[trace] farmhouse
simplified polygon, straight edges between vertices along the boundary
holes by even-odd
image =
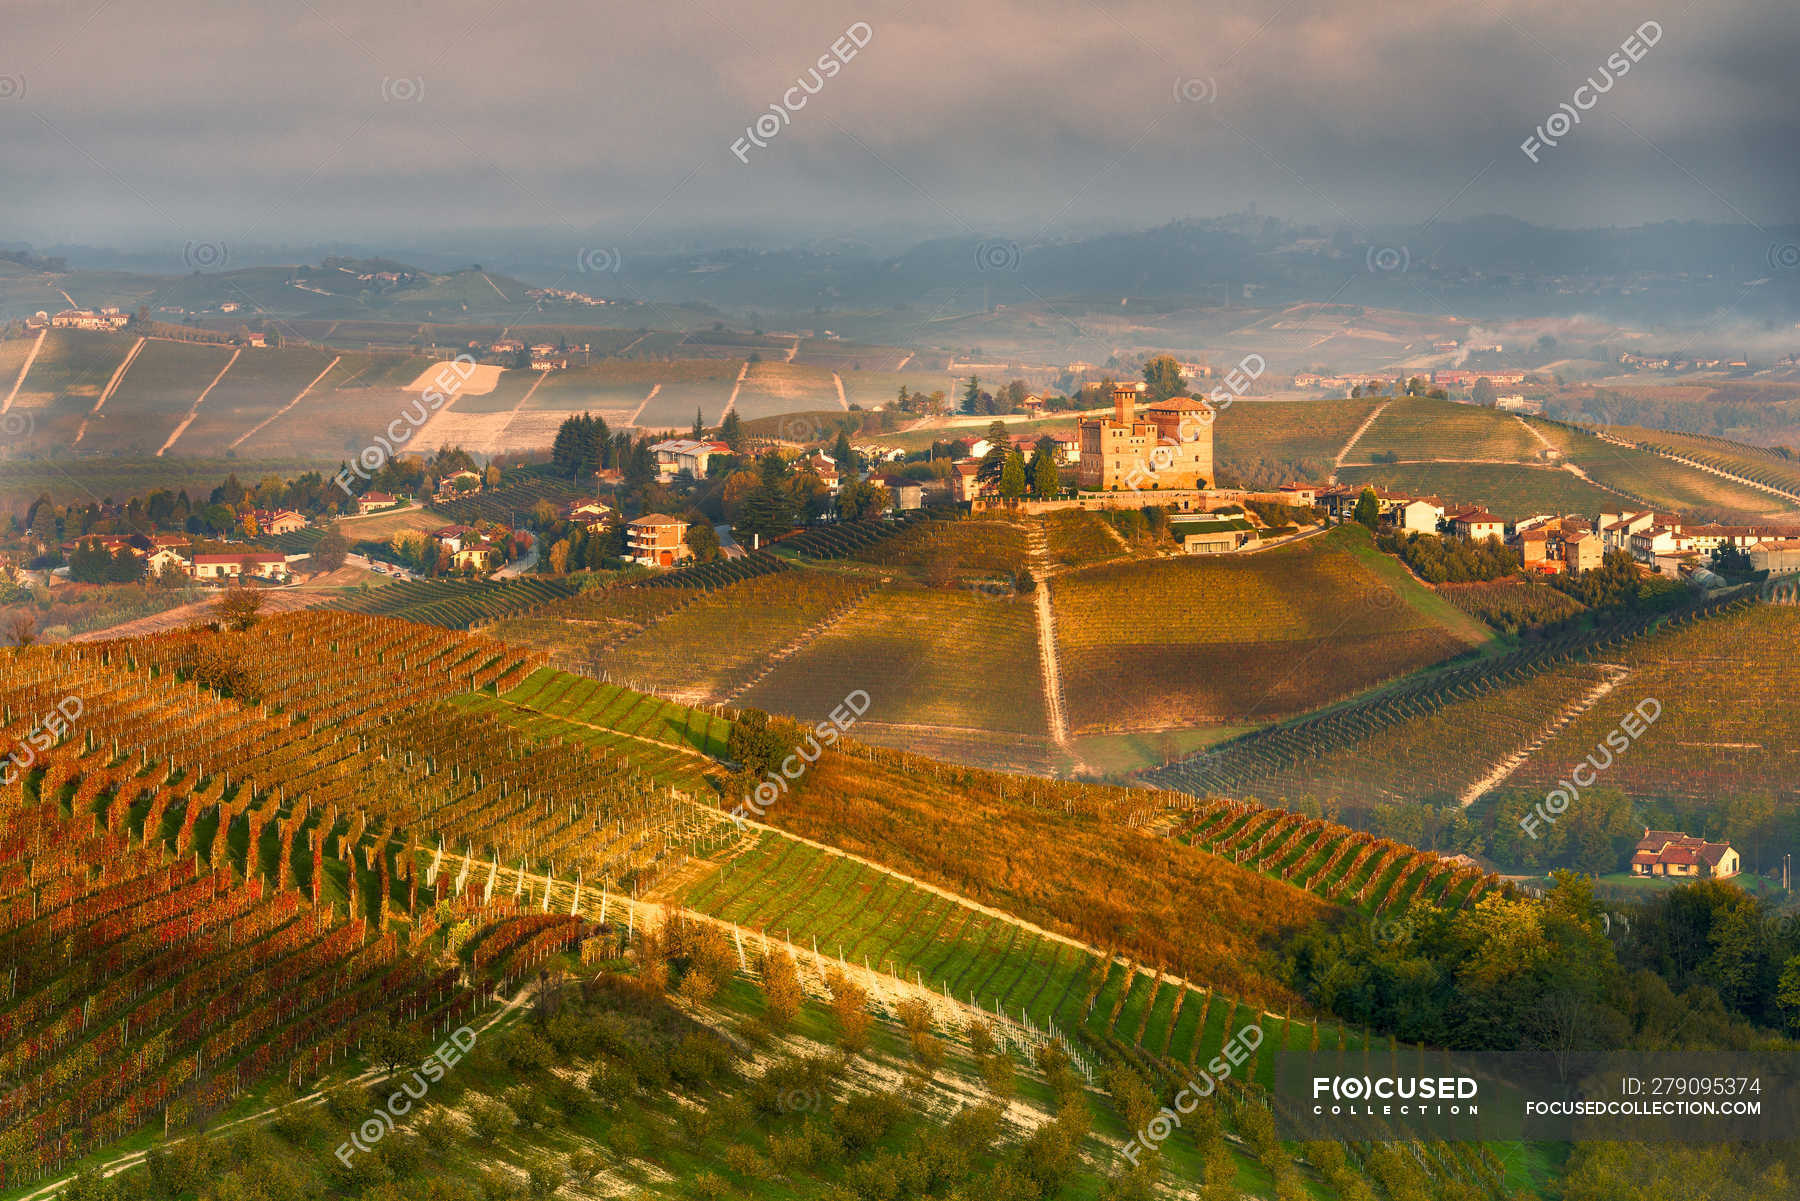
[[[479,491],[483,483],[483,478],[480,473],[467,469],[460,469],[446,475],[439,480],[437,488],[438,495],[452,495]]]
[[[561,514],[564,520],[590,531],[610,523],[615,514],[613,508],[596,498],[581,498],[569,504]]]
[[[690,557],[693,553],[684,541],[690,523],[664,514],[646,514],[630,521],[626,526],[627,560],[649,566],[672,566]]]
[[[715,456],[732,454],[731,448],[721,441],[686,439],[671,439],[653,445],[649,448],[656,462],[658,481],[666,483],[685,473],[696,479],[705,479],[710,460]]]
[[[1779,575],[1800,572],[1800,539],[1762,541],[1754,544],[1747,549],[1753,570]]]
[[[959,502],[967,503],[975,500],[982,494],[983,490],[978,478],[979,463],[971,458],[954,462],[951,479],[954,499]]]
[[[432,531],[430,537],[439,542],[453,555],[462,549],[463,544],[474,532],[469,526],[453,524]]]
[[[1390,520],[1396,529],[1411,532],[1436,533],[1445,515],[1445,507],[1434,499],[1413,497],[1400,502],[1389,511]]]
[[[1134,412],[1137,391],[1122,385],[1113,391],[1114,410],[1112,418],[1081,419],[1078,426],[1081,448],[1078,475],[1080,487],[1086,491],[1205,489],[1213,478],[1213,450],[1212,407],[1191,397],[1175,397],[1146,406],[1147,420],[1140,420]]]
[[[269,550],[235,553],[207,553],[195,555],[193,561],[195,579],[202,581],[223,581],[251,577],[268,580],[286,580],[288,573],[286,555]]]
[[[253,512],[257,529],[264,535],[282,535],[306,528],[307,522],[305,517],[292,509],[268,510],[257,509]]]
[[[364,494],[357,499],[358,514],[368,514],[392,507],[399,502],[395,496],[383,492],[373,491]]]
[[[485,572],[497,564],[502,555],[500,548],[485,538],[478,537],[460,543],[452,552],[452,564],[455,569]]]
[[[180,551],[170,547],[155,549],[146,559],[146,571],[152,578],[171,568],[178,568],[184,572],[192,572],[192,566],[187,557]]]
[[[923,505],[924,490],[921,482],[896,475],[881,476],[879,482],[888,489],[894,511],[907,511],[921,509]]]
[[[1634,851],[1630,864],[1632,874],[1642,876],[1725,879],[1737,875],[1741,869],[1740,855],[1727,843],[1713,843],[1681,832],[1653,830],[1646,828]]]
[[[1505,525],[1503,520],[1483,509],[1477,508],[1458,513],[1449,518],[1450,529],[1457,537],[1470,541],[1481,541],[1491,537],[1504,539]]]

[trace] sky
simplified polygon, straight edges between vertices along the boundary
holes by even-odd
[[[381,0],[0,0],[0,242],[161,247],[308,244],[333,239],[446,249],[514,238],[579,247],[698,245],[985,234],[1052,239],[1246,210],[1352,230],[1499,214],[1569,228],[1677,220],[1779,224],[1795,221],[1800,92],[1789,85],[1800,29],[1786,0],[1713,0],[1661,7],[1601,0],[1419,0],[1406,4],[1304,0],[1233,5],[1152,0],[882,0],[875,2],[664,0],[648,5]]]

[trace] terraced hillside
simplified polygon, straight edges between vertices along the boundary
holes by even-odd
[[[331,609],[397,618],[453,629],[468,629],[571,595],[576,585],[568,579],[460,580],[405,581],[386,584],[330,602]]]
[[[1373,558],[1365,535],[1347,529],[1250,556],[1130,562],[1065,573],[1050,582],[1061,671],[1074,732],[1095,732],[1264,721],[1315,707],[1467,649],[1486,635],[1406,575]]]
[[[1297,479],[1325,479],[1337,454],[1380,402],[1372,399],[1312,401],[1278,401],[1240,400],[1219,414],[1213,425],[1216,462],[1243,482],[1261,487],[1272,487]]]

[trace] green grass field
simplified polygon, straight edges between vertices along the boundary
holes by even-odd
[[[1562,468],[1477,463],[1428,463],[1343,468],[1338,472],[1340,482],[1357,486],[1371,485],[1385,489],[1437,496],[1448,506],[1482,506],[1507,521],[1542,513],[1592,514],[1634,505],[1633,500],[1581,479]]]

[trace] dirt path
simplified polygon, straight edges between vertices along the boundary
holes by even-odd
[[[849,407],[842,379],[838,373],[833,372],[832,376],[836,390],[838,402],[842,410],[848,411]]]
[[[180,436],[196,420],[201,405],[209,394],[224,377],[242,352],[242,348],[235,348],[226,363],[196,399],[184,417],[171,433],[165,442],[155,453],[155,457],[160,457],[173,446]]]
[[[4,404],[0,404],[0,414],[6,413],[12,406],[39,352],[48,332],[48,327],[39,331],[33,345],[28,352],[17,378],[14,382]]]
[[[1391,400],[1384,400],[1374,408],[1363,422],[1353,433],[1334,459],[1334,471],[1344,466],[1344,461],[1367,431],[1386,408],[1391,404]]]
[[[750,363],[747,358],[741,368],[727,402],[721,414],[721,420],[734,409],[743,382],[747,375]]]
[[[654,385],[644,399],[627,420],[626,425],[636,427],[639,418],[644,410],[660,391],[662,385],[659,383]]]
[[[1631,674],[1629,668],[1615,664],[1600,664],[1606,677],[1568,705],[1526,745],[1492,767],[1486,774],[1463,791],[1458,798],[1459,806],[1466,808],[1483,795],[1497,787],[1514,774],[1535,751],[1579,716],[1592,708],[1613,691]]]
[[[107,400],[111,397],[132,363],[141,351],[148,339],[139,337],[118,366],[87,416],[83,418],[71,445],[79,444],[85,434],[91,418],[99,414]]]
[[[1042,522],[1035,522],[1028,528],[1027,547],[1031,565],[1042,682],[1050,734],[1057,747],[1070,758],[1073,772],[1079,773],[1085,768],[1069,737],[1053,610],[1049,593],[1049,574],[1045,568],[1048,553],[1046,532]],[[1110,531],[1111,523],[1103,523]]]
[[[335,356],[330,363],[291,400],[230,444],[228,449],[234,449],[268,425],[295,407],[341,360],[341,356]]]
[[[87,631],[69,638],[72,643],[141,636],[170,631],[213,616],[217,600],[216,596],[179,606],[102,629]],[[260,594],[263,598],[262,615],[290,612],[313,607],[338,598],[335,592],[309,588],[264,589]]]
[[[1529,433],[1533,436],[1543,448],[1553,451],[1560,451],[1557,447],[1546,438],[1540,430],[1524,420],[1522,416],[1515,414],[1514,419]]]

